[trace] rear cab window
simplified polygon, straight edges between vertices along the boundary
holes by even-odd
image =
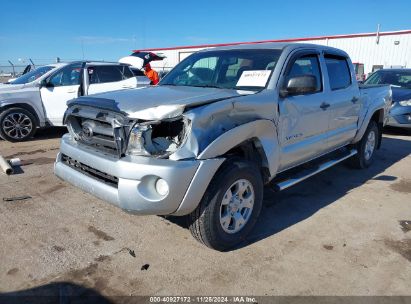
[[[349,87],[352,83],[350,70],[346,57],[334,55],[326,54],[325,53],[324,57],[327,69],[331,90],[336,90],[343,89]]]

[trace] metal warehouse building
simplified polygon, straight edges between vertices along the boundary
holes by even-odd
[[[269,42],[298,42],[320,44],[339,48],[346,51],[350,56],[354,63],[363,64],[365,74],[368,74],[378,69],[385,68],[396,68],[403,67],[411,68],[411,30],[401,30],[403,31],[378,32],[342,35],[313,37],[247,42],[188,46],[147,49],[143,50],[164,54],[167,58],[160,62],[152,62],[152,66],[159,71],[168,70],[174,66],[189,55],[199,50],[212,47],[243,44],[255,44]]]

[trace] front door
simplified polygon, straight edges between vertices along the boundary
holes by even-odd
[[[78,97],[80,93],[80,82],[81,64],[73,64],[65,67],[55,73],[56,74],[51,75],[47,82],[47,86],[41,87],[40,92],[47,117],[50,123],[55,126],[62,126],[64,113],[67,108],[66,104],[68,100]]]
[[[282,171],[298,165],[320,155],[326,151],[327,147],[327,135],[329,120],[329,112],[325,102],[325,95],[322,75],[318,53],[303,52],[301,55],[294,55],[287,66],[283,79],[283,87],[291,77],[306,75],[312,75],[316,77],[317,81],[317,88],[315,92],[306,94],[294,95],[279,99],[280,125],[280,132],[279,136],[281,149],[280,164],[279,170]]]

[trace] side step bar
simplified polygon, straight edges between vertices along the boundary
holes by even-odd
[[[327,169],[353,156],[359,152],[355,149],[353,149],[347,152],[349,153],[342,156],[334,159],[329,160],[317,165],[313,168],[308,169],[301,171],[297,174],[288,178],[288,179],[277,182],[274,182],[274,186],[277,191],[281,191],[290,187],[306,179]]]

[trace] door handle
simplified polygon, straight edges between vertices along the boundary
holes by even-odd
[[[351,100],[352,103],[356,103],[359,99],[358,98],[354,96]]]
[[[329,106],[330,108],[330,104],[325,102],[323,102],[320,106],[321,109],[326,110]]]
[[[73,90],[72,88],[71,90],[67,90],[67,93],[74,93],[78,91],[75,89]]]

